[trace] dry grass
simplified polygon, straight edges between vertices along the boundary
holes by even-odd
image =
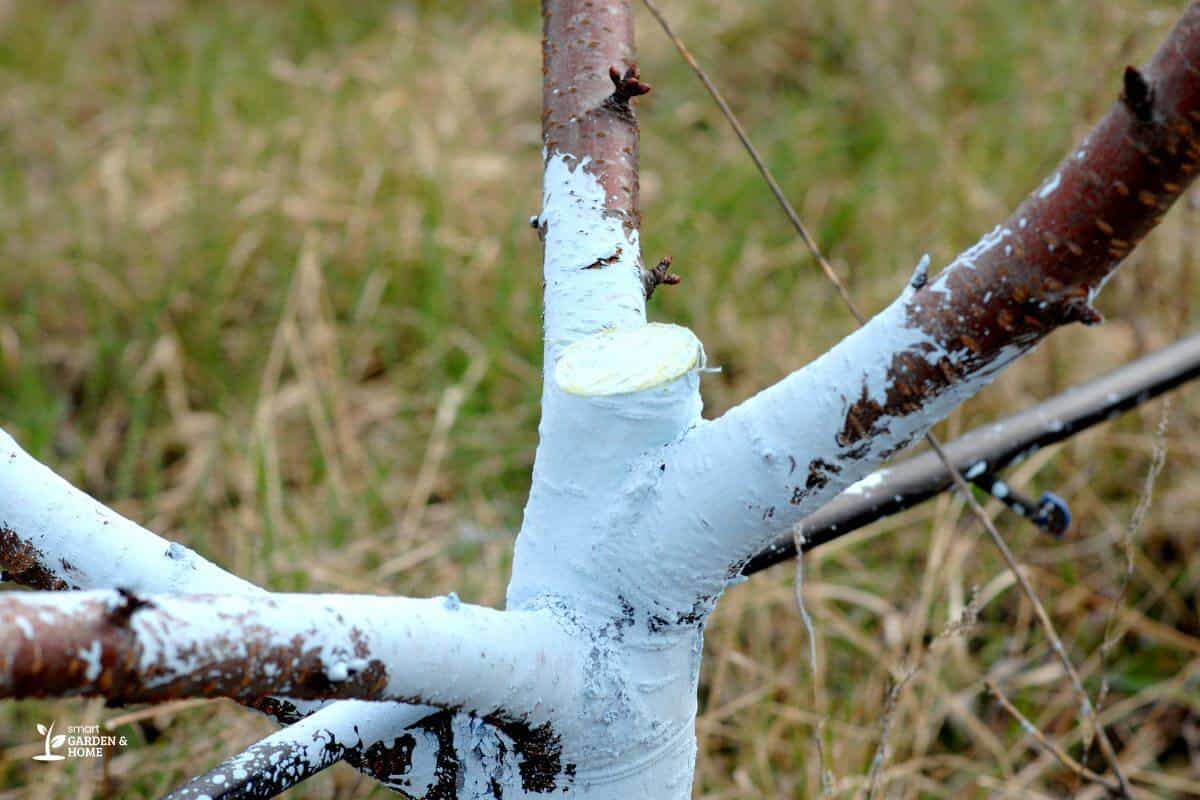
[[[339,2],[104,0],[85,3],[0,1],[0,424],[72,480],[131,516],[253,579],[279,589],[435,593],[500,603],[535,442],[540,351],[538,247],[524,220],[537,209],[539,66],[536,9],[527,4]],[[725,91],[860,303],[876,310],[897,291],[923,251],[942,264],[1005,214],[1116,96],[1119,67],[1144,58],[1178,11],[1174,3],[983,2],[675,2],[664,8]],[[948,496],[811,555],[804,584],[820,647],[814,674],[786,567],[730,591],[708,631],[696,796],[705,798],[816,797],[821,790],[811,731],[821,718],[838,797],[864,793],[889,689],[913,662],[922,666],[896,698],[881,793],[887,797],[1093,796],[986,694],[991,679],[1044,733],[1093,770],[1104,769],[1078,723],[1077,703],[1023,599],[956,499]],[[1185,389],[1175,401],[1153,502],[1131,546],[1133,572],[1114,626],[1127,633],[1101,666],[1100,642],[1127,569],[1123,539],[1155,450],[1155,405],[1042,454],[1013,471],[1014,483],[1063,494],[1078,520],[1066,543],[1052,543],[993,506],[1094,695],[1108,681],[1103,718],[1133,782],[1157,795],[1200,795],[1200,558],[1195,556],[1199,406]],[[656,88],[642,108],[646,257],[672,253],[685,285],[655,293],[653,316],[692,325],[723,372],[704,386],[712,415],[817,355],[852,328],[699,85],[647,19],[642,22],[643,72]],[[174,706],[119,725],[134,744],[105,763],[35,764],[37,721],[81,724],[125,714],[91,702],[10,704],[0,719],[0,797],[155,796],[270,730],[265,720],[226,703]],[[1198,212],[1181,206],[1136,254],[1099,303],[1111,321],[1101,329],[1064,331],[945,424],[945,438],[1157,347],[1194,326]],[[342,766],[292,793],[299,798],[383,794]],[[929,643],[964,611],[972,586],[980,587],[978,625],[932,649]]]

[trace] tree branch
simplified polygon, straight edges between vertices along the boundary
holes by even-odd
[[[700,416],[697,367],[702,365],[702,349],[693,335],[679,336],[646,323],[645,299],[655,284],[674,281],[666,267],[643,271],[638,234],[638,128],[630,101],[648,92],[634,64],[634,14],[629,0],[543,0],[543,90],[544,191],[542,212],[535,220],[544,241],[544,377],[538,445],[528,503],[515,548],[513,578],[507,594],[510,609],[543,594],[576,594],[581,585],[602,586],[590,568],[589,539],[603,535],[602,527],[589,524],[595,515],[607,515],[628,467],[640,454],[674,440]],[[559,386],[568,347],[587,365],[580,371],[611,380],[590,380],[569,387]]]
[[[6,579],[39,589],[110,588],[120,586],[143,593],[166,593],[203,590],[231,593],[263,591],[254,585],[223,570],[182,545],[164,539],[120,515],[73,486],[25,452],[8,434],[0,429],[0,563]]]
[[[180,544],[169,541],[123,517],[70,484],[24,451],[7,433],[0,431],[0,564],[9,580],[42,589],[123,589],[143,594],[215,591],[264,595],[266,591],[225,571]],[[286,724],[293,724],[316,712],[321,715],[319,724],[332,741],[353,742],[360,722],[353,705],[259,695],[246,704]],[[387,756],[393,751],[361,751],[350,744],[345,751],[347,760],[384,783],[404,770]],[[394,716],[393,731],[402,730],[415,711],[427,715],[427,707],[384,702],[373,706],[382,717]],[[312,772],[327,767],[335,761],[322,761]],[[252,782],[256,776],[247,774],[246,780]]]
[[[656,561],[651,586],[695,585],[699,597],[719,594],[729,573],[773,536],[782,533],[930,427],[1054,329],[1067,323],[1100,321],[1090,302],[1119,263],[1157,222],[1195,177],[1200,145],[1200,4],[1194,2],[1143,71],[1126,70],[1122,99],[1011,217],[958,257],[935,281],[926,281],[924,261],[900,299],[815,362],[740,405],[715,422],[696,428],[679,446],[668,448],[658,500],[639,527],[640,531],[700,531],[683,542],[684,556],[669,564]],[[668,601],[685,604],[695,601],[686,595]]]
[[[1060,442],[1200,377],[1200,333],[1194,333],[1155,352],[1016,413],[981,426],[943,445],[953,465],[979,486],[987,473],[996,473],[1049,445]],[[802,529],[805,552],[939,495],[954,483],[944,463],[930,450],[876,472],[853,485],[798,524]],[[747,576],[796,557],[795,538],[791,533],[778,537],[746,563],[741,572]]]
[[[413,762],[418,740],[424,736],[417,724],[438,710],[425,706],[406,706],[358,701],[343,701],[325,707],[304,719],[263,739],[170,793],[164,800],[231,800],[235,798],[267,798],[276,796],[344,758],[371,765],[369,772],[398,790],[417,789],[423,797],[426,787],[436,782],[434,776]]]
[[[638,232],[638,129],[630,100],[650,90],[640,80],[634,61],[633,11],[628,0],[544,0],[543,5],[543,117],[544,170],[542,211],[534,221],[544,240],[546,366],[550,369],[561,349],[582,337],[605,329],[645,323],[645,297]]]
[[[461,603],[455,597],[422,599],[337,595],[148,595],[105,591],[61,593],[13,593],[0,597],[0,695],[17,698],[100,694],[114,703],[157,702],[188,697],[230,697],[247,703],[270,694],[312,699],[346,698],[411,702],[517,718],[540,717],[563,711],[579,695],[577,682],[582,673],[575,645],[547,613],[502,612]]]

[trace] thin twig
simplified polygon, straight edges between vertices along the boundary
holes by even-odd
[[[878,791],[881,770],[887,756],[889,735],[895,717],[895,713],[901,693],[905,687],[918,672],[920,665],[918,661],[909,667],[899,681],[895,682],[888,694],[885,704],[880,726],[880,739],[873,757],[868,777],[867,800],[873,800]]]
[[[844,284],[822,253],[797,213],[788,200],[782,189],[750,140],[746,132],[715,85],[693,57],[679,37],[674,32],[661,12],[652,0],[643,0],[644,5],[657,20],[667,36],[704,85],[730,124],[794,228],[820,266],[825,275],[834,286],[844,302],[860,325],[865,323],[866,319],[858,310]]]
[[[113,730],[120,726],[133,723],[149,718],[168,717],[199,706],[214,704],[215,700],[208,698],[192,698],[153,705],[107,719],[103,723],[106,730]]]
[[[812,676],[813,702],[814,713],[819,713],[819,721],[812,731],[817,750],[822,798],[831,796],[835,779],[826,757],[823,739],[823,731],[828,718],[817,710],[821,707],[817,679],[818,670],[817,645],[815,627],[804,600],[803,587],[804,578],[803,567],[803,525],[796,525],[793,530],[797,553],[795,574],[793,587],[797,606],[808,637],[810,666]]]
[[[1132,790],[1101,721],[1098,717],[1091,699],[1042,602],[1022,571],[1007,544],[974,496],[969,486],[958,470],[951,464],[935,437],[928,433],[926,439],[931,447],[947,465],[957,488],[971,511],[984,527],[989,537],[1001,554],[1021,589],[1029,600],[1054,651],[1062,664],[1079,699],[1082,714],[1092,725],[1102,753],[1117,779],[1123,796],[1133,798]]]
[[[1125,570],[1118,595],[1112,602],[1105,627],[1099,655],[1099,671],[1101,675],[1101,683],[1096,705],[1102,709],[1108,697],[1109,689],[1107,670],[1108,655],[1121,640],[1127,627],[1116,631],[1118,612],[1128,594],[1134,575],[1134,542],[1152,502],[1155,483],[1165,464],[1166,450],[1166,434],[1171,406],[1169,397],[1163,404],[1160,418],[1156,431],[1152,459],[1144,481],[1142,493],[1120,542],[1125,560]]]
[[[1063,664],[1080,701],[1081,711],[1094,727],[1103,755],[1119,781],[1123,796],[1132,797],[1131,788],[1090,699],[1042,603],[1021,572],[1013,555],[991,521],[973,495],[967,483],[957,468],[948,458],[933,433],[925,434],[925,440],[943,462],[972,513],[982,524],[1030,601],[1053,648]],[[643,0],[644,5],[657,20],[667,36],[704,85],[733,129],[791,223],[841,297],[847,307],[861,326],[866,321],[816,243],[809,233],[750,140],[745,130],[714,83],[699,65],[652,0]]]
[[[1051,740],[1014,706],[993,681],[986,680],[985,685],[1001,706],[1019,722],[1022,728],[1065,767],[1080,777],[1101,785],[1113,792],[1122,791],[1119,783],[1094,772],[1074,759]]]
[[[938,635],[929,645],[911,664],[900,679],[892,687],[888,694],[880,724],[880,739],[873,757],[867,783],[868,787],[867,799],[871,800],[879,790],[879,782],[883,765],[886,760],[890,731],[901,694],[906,686],[918,673],[923,666],[926,659],[938,643],[957,635],[977,624],[980,602],[979,588],[973,587],[970,599],[958,618],[950,620]]]
[[[1120,591],[1113,603],[1111,612],[1105,627],[1105,633],[1101,649],[1101,670],[1103,671],[1105,658],[1123,634],[1119,633],[1114,636],[1112,630],[1118,609],[1127,595],[1134,571],[1134,542],[1152,502],[1155,483],[1165,464],[1166,450],[1166,434],[1171,406],[1171,402],[1168,398],[1163,404],[1160,418],[1156,431],[1151,464],[1146,475],[1141,496],[1122,539],[1121,543],[1125,559],[1125,572]]]

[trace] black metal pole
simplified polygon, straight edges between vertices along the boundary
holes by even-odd
[[[1200,376],[1200,333],[1196,333],[1090,382],[1074,388],[1019,413],[974,430],[943,446],[951,461],[968,480],[992,475],[1047,445],[1059,442]],[[949,472],[933,452],[926,452],[869,476],[802,521],[804,552],[845,535],[870,523],[916,505],[944,491],[953,484]],[[790,535],[781,537],[748,561],[741,573],[748,576],[796,556],[794,541]]]

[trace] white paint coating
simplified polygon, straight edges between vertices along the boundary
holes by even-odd
[[[971,247],[965,251],[956,259],[956,263],[968,268],[974,269],[978,258],[1012,235],[1010,229],[998,225],[991,231],[982,237]],[[1006,249],[1006,253],[1011,250]]]
[[[842,444],[838,442],[851,404],[866,402],[886,406],[894,355],[902,353],[934,363],[944,358],[957,369],[968,370],[970,351],[946,351],[926,333],[910,324],[907,297],[903,296],[812,364],[741,404],[716,421],[700,423],[682,441],[665,449],[665,470],[635,524],[610,536],[601,544],[601,562],[610,562],[620,554],[646,565],[629,598],[636,604],[658,604],[682,614],[701,598],[715,598],[725,589],[730,564],[738,564],[867,473],[887,454],[921,434],[978,389],[1022,351],[1014,347],[1003,351],[989,366],[929,399],[923,410],[900,417],[883,417],[872,421],[873,436]],[[947,291],[944,273],[931,284]],[[995,231],[989,235],[992,247],[1002,235]]]
[[[93,640],[89,646],[79,654],[80,659],[88,665],[84,677],[89,681],[93,681],[101,674],[102,668],[102,646],[98,640]]]
[[[25,452],[6,432],[0,430],[0,524],[45,555],[44,567],[70,585],[82,587],[122,587],[146,593],[192,591],[244,593],[261,591],[251,584],[223,570],[179,544],[165,540],[115,512],[74,487]]]
[[[637,231],[627,234],[622,219],[606,210],[604,188],[589,170],[590,159],[579,160],[555,151],[546,156],[543,179],[543,204],[538,223],[545,227],[544,268],[545,290],[545,342],[547,363],[555,362],[562,349],[581,338],[609,328],[640,325],[645,322],[644,290],[641,278],[641,259]]]
[[[1037,195],[1040,199],[1044,199],[1050,196],[1059,186],[1061,181],[1061,177],[1060,173],[1056,171],[1053,175],[1038,192]]]
[[[216,786],[227,792],[239,786],[247,796],[267,796],[266,787],[292,783],[336,762],[344,749],[380,743],[391,746],[400,735],[409,734],[418,740],[416,751],[429,753],[432,749],[421,731],[409,728],[437,710],[427,706],[407,706],[359,701],[343,701],[327,706],[314,714],[265,738],[172,793],[173,800],[201,800]],[[411,769],[406,773],[392,776],[392,785],[410,789],[419,775],[422,792],[432,783],[432,769],[427,775]],[[353,718],[353,726],[345,725],[343,718]]]
[[[554,793],[592,800],[689,797],[694,764],[696,697],[705,620],[741,560],[844,489],[869,494],[883,477],[865,475],[880,459],[922,433],[1023,351],[1008,347],[991,364],[906,415],[871,417],[867,434],[847,441],[843,427],[852,404],[886,406],[896,354],[968,370],[970,353],[946,350],[909,322],[911,290],[826,355],[711,423],[701,421],[698,385],[702,351],[691,333],[677,328],[657,346],[658,326],[646,326],[638,235],[605,209],[604,191],[583,160],[551,152],[545,158],[543,208],[536,221],[545,234],[545,382],[540,440],[530,496],[516,550],[506,613],[461,603],[454,594],[429,600],[323,596],[269,596],[101,507],[0,438],[0,509],[51,559],[65,559],[64,578],[81,586],[129,585],[144,593],[200,588],[228,593],[200,600],[163,594],[129,623],[141,646],[141,666],[170,675],[213,674],[226,659],[250,659],[253,643],[279,646],[298,636],[332,682],[342,684],[375,661],[388,666],[387,696],[415,698],[443,707],[524,713],[531,722],[552,722],[574,776]],[[341,748],[413,734],[412,768],[391,778],[408,792],[427,794],[438,778],[437,737],[411,728],[420,706],[335,703],[268,740],[282,746],[254,748],[209,781],[217,787],[273,769],[301,773],[324,765]],[[450,726],[460,796],[488,796],[498,784],[509,798],[534,796],[524,791],[512,741],[495,727],[460,712]],[[33,620],[53,623],[94,595],[76,594],[41,599]],[[999,226],[957,259],[965,269],[1012,234]],[[82,648],[88,676],[99,675],[99,642]],[[952,293],[943,274],[928,287],[943,303]],[[285,684],[290,665],[261,672]],[[1057,173],[1037,193],[1044,199],[1060,186]],[[30,618],[16,617],[12,630],[28,637]],[[260,640],[229,634],[251,624]]]

